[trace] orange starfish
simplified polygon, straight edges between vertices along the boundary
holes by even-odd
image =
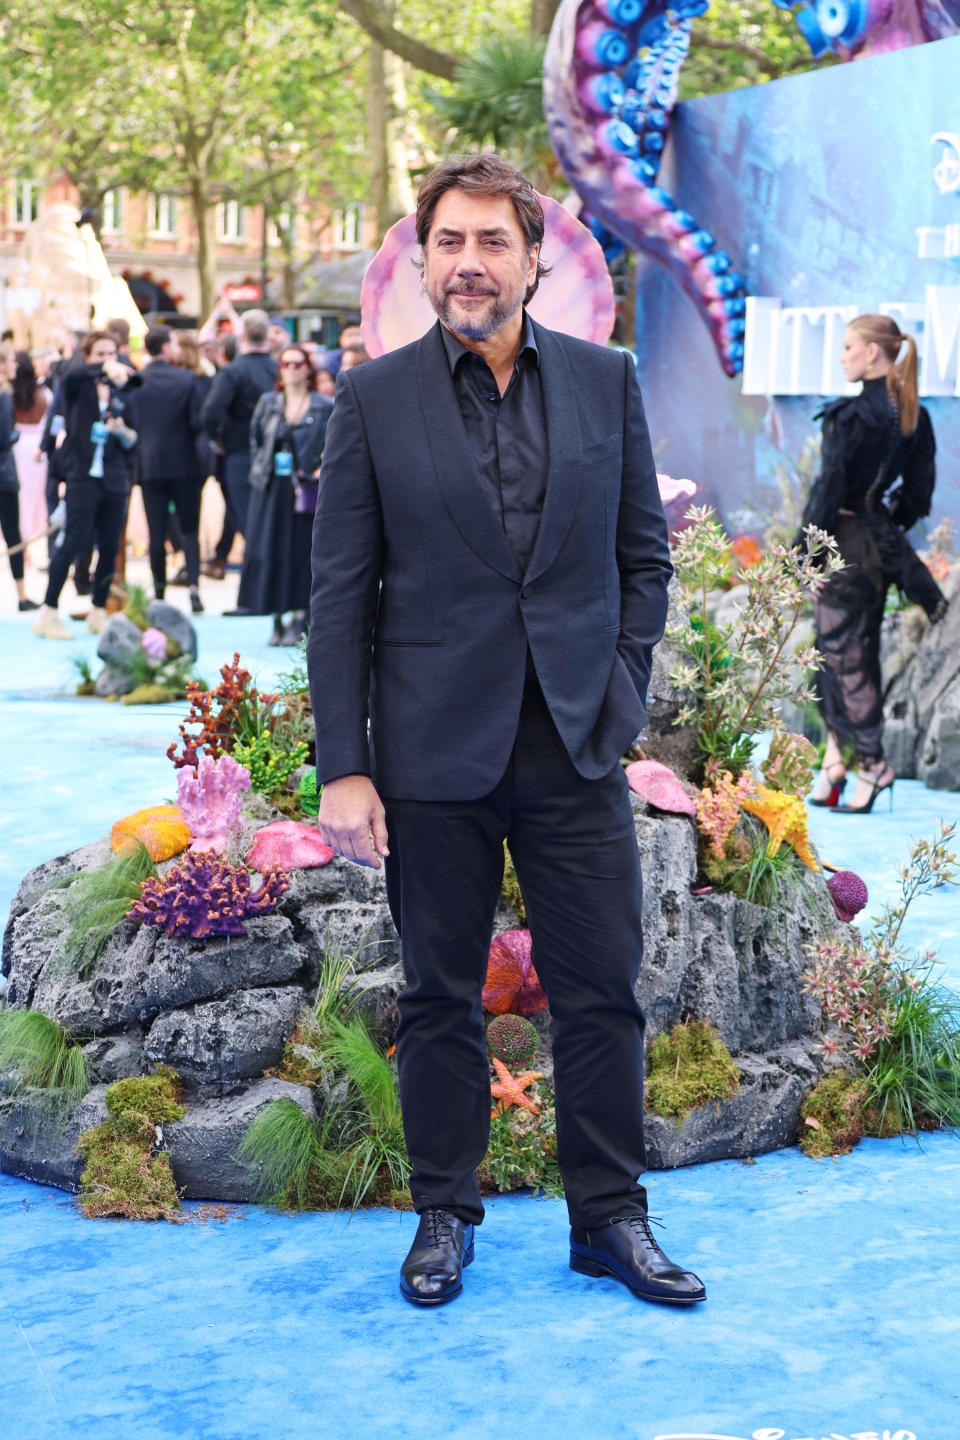
[[[534,1082],[543,1077],[543,1072],[525,1072],[515,1077],[499,1059],[493,1058],[492,1063],[500,1081],[491,1085],[491,1096],[500,1101],[500,1113],[513,1104],[524,1108],[537,1116],[540,1112],[536,1104],[523,1092]]]

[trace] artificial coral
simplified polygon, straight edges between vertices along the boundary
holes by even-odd
[[[203,690],[197,682],[188,682],[186,689],[192,710],[179,726],[182,748],[178,755],[176,741],[171,742],[166,753],[177,768],[188,766],[196,770],[201,751],[216,759],[222,754],[232,752],[236,740],[252,729],[257,719],[270,710],[277,699],[277,695],[260,692],[250,685],[250,673],[239,665],[239,653],[235,651],[232,662],[221,667],[221,683],[211,690]],[[189,727],[195,727],[195,733],[189,733]]]
[[[867,887],[863,880],[853,872],[846,870],[836,872],[830,876],[826,883],[838,917],[842,922],[850,923],[865,906],[869,898]]]
[[[305,761],[309,749],[305,742],[299,742],[291,746],[279,744],[271,732],[265,731],[246,740],[238,741],[234,747],[234,752],[250,772],[252,789],[268,796],[283,788],[290,775]]]
[[[548,1000],[541,986],[532,962],[532,942],[529,930],[505,930],[494,938],[489,951],[487,975],[482,997],[484,1007],[494,1015],[514,1013],[527,1017],[547,1008]]]
[[[727,843],[739,817],[741,807],[754,790],[756,784],[748,770],[735,781],[730,771],[722,771],[712,784],[705,787],[699,792],[696,808],[696,815],[698,826],[716,856],[722,860],[725,855]]]
[[[243,866],[234,866],[211,852],[189,852],[181,863],[160,879],[148,879],[142,884],[140,899],[132,904],[128,913],[131,918],[163,930],[168,935],[180,935],[200,939],[215,935],[240,935],[245,933],[243,920],[271,912],[290,885],[288,877],[279,870],[265,870],[262,874],[262,884],[255,892],[251,887],[250,872]]]
[[[278,821],[261,828],[255,835],[253,845],[246,858],[250,868],[261,872],[267,869],[280,869],[284,871],[324,866],[334,859],[335,851],[325,843],[317,827],[306,822]]]
[[[808,834],[806,809],[803,801],[792,795],[757,784],[755,793],[741,801],[742,808],[762,821],[770,834],[765,853],[774,856],[784,842],[791,846],[798,858],[813,871],[819,870],[819,864],[811,848]]]
[[[128,855],[134,851],[138,842],[143,843],[152,861],[157,862],[169,859],[185,850],[190,840],[191,831],[181,809],[172,805],[160,805],[142,809],[114,823],[111,830],[111,847],[117,855]]]
[[[767,757],[761,767],[766,783],[773,788],[802,800],[811,787],[817,756],[816,748],[805,736],[790,732],[777,732],[772,738]]]
[[[491,1021],[487,1028],[487,1043],[489,1055],[512,1069],[518,1068],[533,1062],[537,1052],[539,1039],[536,1029],[530,1021],[514,1014],[502,1014]]]
[[[644,800],[658,809],[668,812],[683,814],[694,818],[696,811],[695,803],[674,771],[660,762],[650,759],[642,759],[625,766],[625,774],[630,788]]]
[[[200,754],[196,774],[186,767],[179,768],[177,779],[178,801],[192,837],[190,850],[223,852],[230,834],[241,822],[241,794],[252,787],[249,772],[229,755],[223,754],[216,760],[209,754]]]

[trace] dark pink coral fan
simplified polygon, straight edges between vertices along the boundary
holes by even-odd
[[[838,918],[845,923],[850,923],[868,902],[868,891],[865,882],[854,872],[845,870],[836,872],[830,876],[827,884]]]
[[[131,918],[161,929],[168,935],[180,935],[200,939],[215,935],[241,935],[245,933],[243,920],[273,911],[290,884],[288,876],[278,868],[265,870],[260,888],[252,891],[250,872],[243,866],[234,866],[212,852],[189,852],[181,863],[159,879],[148,879],[142,883],[140,899],[134,902],[128,913]]]

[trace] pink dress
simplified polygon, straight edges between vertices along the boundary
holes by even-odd
[[[13,450],[19,481],[19,516],[21,537],[28,541],[41,534],[48,522],[45,494],[47,465],[45,459],[39,463],[33,458],[43,432],[45,412],[52,398],[50,390],[45,386],[39,386],[31,416],[35,416],[43,401],[40,418],[31,424],[17,419],[16,426],[20,436]],[[30,548],[24,552],[29,564]],[[46,554],[45,546],[39,553]]]

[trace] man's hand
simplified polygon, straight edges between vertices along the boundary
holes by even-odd
[[[103,372],[116,388],[122,388],[127,384],[129,373],[126,368],[116,360],[104,360],[102,366]]]
[[[384,807],[370,778],[363,775],[347,775],[327,783],[322,788],[318,816],[318,823],[324,842],[349,861],[373,868],[381,869],[381,858],[389,854]]]

